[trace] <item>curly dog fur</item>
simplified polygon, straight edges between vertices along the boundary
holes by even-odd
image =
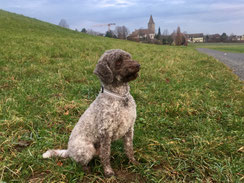
[[[86,166],[95,155],[98,155],[103,166],[105,175],[110,176],[114,175],[114,172],[111,167],[110,162],[110,152],[111,142],[118,139],[123,138],[125,152],[132,163],[136,163],[133,151],[133,140],[134,124],[136,117],[136,104],[133,98],[129,92],[130,88],[129,87],[128,82],[137,78],[140,65],[132,59],[130,54],[120,49],[113,50],[109,50],[104,53],[99,60],[93,73],[99,77],[104,88],[102,90],[97,97],[80,118],[78,122],[75,126],[70,136],[67,150],[49,150],[43,154],[43,158],[49,158],[53,156],[70,157],[84,166]]]

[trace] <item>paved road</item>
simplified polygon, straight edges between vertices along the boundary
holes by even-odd
[[[235,53],[223,52],[209,49],[205,48],[197,48],[198,51],[214,57],[225,64],[232,69],[234,73],[240,77],[240,79],[244,81],[244,53]]]

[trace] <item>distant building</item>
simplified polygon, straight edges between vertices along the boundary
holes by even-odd
[[[237,41],[241,41],[242,40],[242,36],[237,36]]]
[[[235,41],[240,41],[241,39],[241,37],[236,35],[231,35],[230,37],[230,41],[237,42]]]
[[[214,34],[210,35],[206,35],[205,38],[205,42],[220,42],[221,41],[221,37],[220,34]]]
[[[193,43],[200,43],[204,42],[204,37],[203,33],[198,33],[196,34],[185,34],[187,38],[187,41]]]
[[[152,15],[151,14],[148,24],[148,28],[146,29],[140,29],[136,30],[130,35],[128,37],[129,40],[133,40],[138,41],[148,39],[152,39],[150,40],[154,39],[155,35],[155,23],[154,23]]]
[[[231,42],[244,42],[244,35],[236,35],[232,34],[228,37],[228,41]]]

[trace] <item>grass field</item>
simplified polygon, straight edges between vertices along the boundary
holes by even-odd
[[[243,83],[225,66],[211,57],[199,53],[192,47],[179,47],[144,44],[100,37],[95,37],[62,28],[33,19],[5,12],[0,10],[0,182],[127,182],[240,182],[244,181],[244,92]],[[140,162],[139,166],[130,165],[123,151],[121,141],[113,143],[111,162],[117,176],[105,180],[99,159],[95,159],[90,163],[91,169],[91,174],[84,174],[80,165],[69,159],[52,158],[47,160],[42,158],[42,153],[51,148],[65,148],[71,131],[81,115],[95,98],[100,90],[100,84],[93,71],[97,61],[104,51],[113,48],[120,48],[131,53],[134,59],[139,61],[141,65],[140,77],[131,83],[131,92],[137,103],[137,117],[134,142],[136,159]]]
[[[191,46],[195,47],[206,48],[212,49],[220,51],[228,52],[239,53],[244,53],[244,43],[199,43],[197,44],[192,44]]]

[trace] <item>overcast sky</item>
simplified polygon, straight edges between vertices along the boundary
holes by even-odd
[[[116,25],[125,25],[131,32],[139,28],[147,28],[147,24],[150,16],[152,14],[156,27],[156,32],[160,26],[162,33],[165,28],[171,33],[174,30],[180,25],[182,32],[185,31],[189,33],[199,33],[210,34],[226,32],[228,34],[235,33],[233,34],[244,35],[244,0],[0,0],[0,9],[1,9],[31,17],[55,24],[58,24],[61,19],[65,19],[71,28],[81,30],[81,28],[91,29],[103,32],[106,31],[107,27],[99,27],[93,26],[99,24],[116,23]]]

